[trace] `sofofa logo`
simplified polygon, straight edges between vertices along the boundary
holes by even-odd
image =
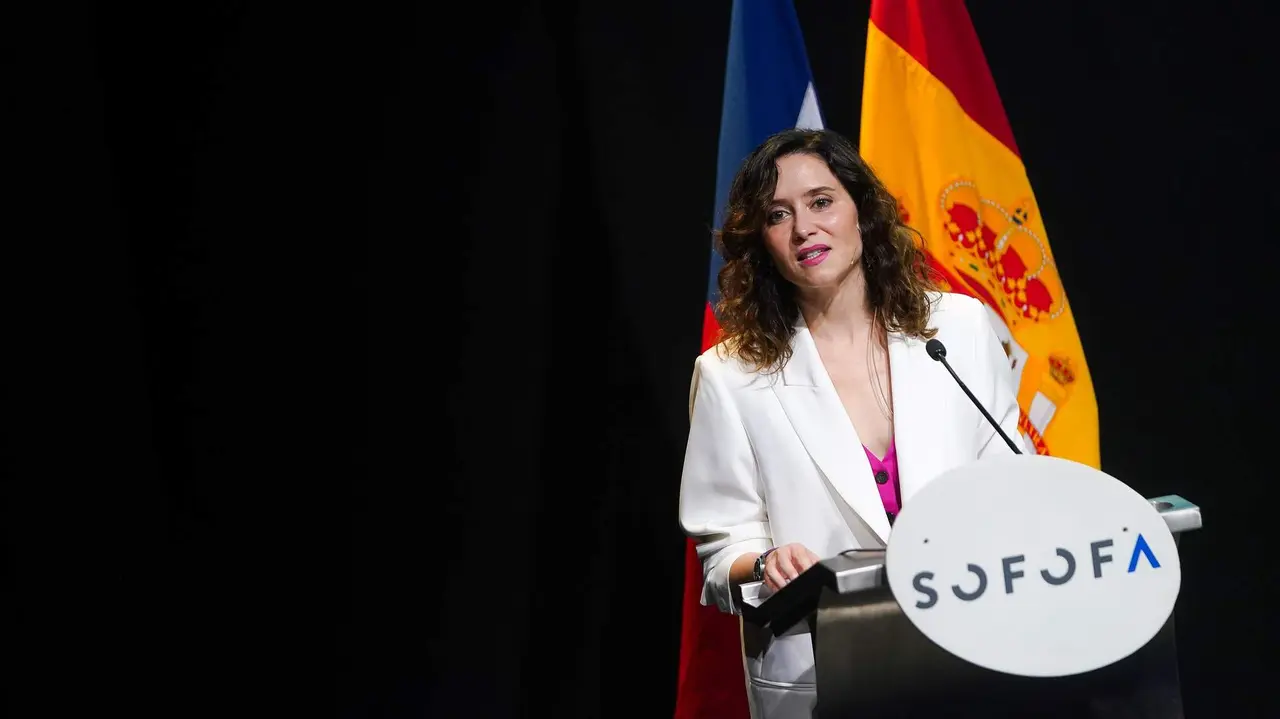
[[[1031,455],[981,460],[938,477],[908,499],[891,533],[886,559],[889,584],[904,613],[930,640],[961,658],[989,669],[1027,676],[1063,676],[1090,671],[1127,657],[1154,637],[1172,612],[1180,585],[1180,565],[1173,537],[1159,514],[1145,499],[1116,479],[1084,465],[1058,458]]]
[[[1060,559],[1059,564],[1066,564],[1056,576],[1050,569],[1040,569],[1039,576],[1048,584],[1056,586],[1065,584],[1075,578],[1077,564],[1075,556],[1066,548],[1058,547],[1055,552]],[[987,571],[979,564],[967,563],[966,568],[976,579],[976,587],[971,590],[962,589],[960,585],[952,585],[951,590],[957,598],[963,601],[971,601],[981,598],[986,591],[988,583]],[[939,596],[929,582],[935,577],[934,571],[920,571],[913,578],[911,586],[924,597],[915,603],[916,608],[929,609],[937,604]],[[1014,594],[1014,581],[1025,576],[1025,572],[1018,567],[1027,561],[1024,554],[1002,557],[999,562],[1003,575],[1003,591],[1007,594]],[[1159,568],[1160,564],[1142,534],[1138,534],[1134,544],[1127,571],[1131,573],[1136,570],[1140,559],[1144,558],[1151,568]],[[1112,539],[1093,541],[1089,545],[1092,564],[1093,578],[1102,579],[1102,565],[1112,561],[1112,555],[1103,552],[1114,544]]]

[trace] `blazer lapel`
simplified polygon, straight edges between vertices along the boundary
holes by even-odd
[[[836,392],[807,327],[801,324],[792,342],[792,355],[781,373],[781,382],[771,383],[787,417],[807,451],[838,494],[883,541],[887,542],[890,527],[861,442]]]
[[[910,497],[931,478],[936,475],[943,455],[944,434],[949,428],[941,426],[942,418],[950,416],[944,406],[950,396],[938,383],[940,374],[946,374],[945,368],[928,356],[924,341],[890,332],[888,343],[892,396],[895,444],[897,451],[901,501],[904,507]]]

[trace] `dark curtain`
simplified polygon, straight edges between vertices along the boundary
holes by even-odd
[[[699,346],[729,4],[529,3],[523,6],[394,4],[284,6],[264,3],[10,4],[0,16],[5,55],[4,164],[2,459],[4,697],[8,716],[260,716],[667,716],[674,700],[684,546],[675,517],[691,364]],[[1261,6],[1146,3],[982,4],[970,5],[1035,188],[1078,320],[1100,400],[1105,468],[1147,495],[1178,492],[1205,506],[1206,529],[1183,541],[1185,579],[1178,620],[1190,715],[1262,715],[1277,636],[1265,616],[1277,596],[1269,568],[1267,436],[1273,387],[1264,352],[1273,261],[1266,94],[1272,70]],[[866,4],[798,3],[828,124],[856,137]]]

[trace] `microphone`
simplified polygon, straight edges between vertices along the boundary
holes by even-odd
[[[942,363],[966,395],[982,414],[1015,454],[1024,454],[1007,435],[1000,426],[967,387],[946,360],[946,349],[944,344],[936,338],[928,340],[926,344],[926,351],[931,358]]]

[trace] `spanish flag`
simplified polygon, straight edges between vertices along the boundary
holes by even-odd
[[[873,0],[867,41],[859,151],[896,197],[906,223],[921,233],[930,262],[945,289],[970,295],[984,302],[1008,355],[1011,378],[1021,410],[1019,428],[1039,452],[1069,459],[1097,468],[1101,464],[1096,399],[1072,312],[1051,254],[1048,237],[1009,123],[970,17],[961,0]]]

